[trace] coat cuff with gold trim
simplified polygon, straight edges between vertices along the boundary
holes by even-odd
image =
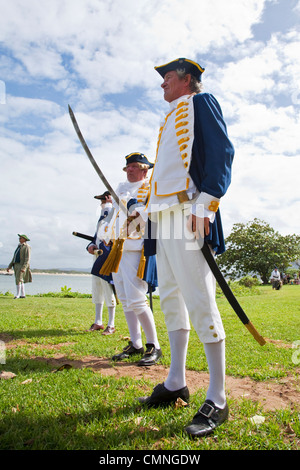
[[[206,209],[213,212],[217,212],[220,203],[220,199],[219,199],[204,192],[201,192],[197,199],[196,203],[199,204],[203,204],[205,209]]]

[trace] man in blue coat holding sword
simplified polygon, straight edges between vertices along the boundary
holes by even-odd
[[[170,108],[163,120],[159,132],[156,159],[151,180],[150,195],[147,207],[150,220],[157,223],[157,264],[160,299],[168,331],[171,351],[171,366],[165,382],[157,385],[150,396],[139,398],[141,403],[151,406],[175,402],[179,398],[189,401],[189,392],[185,378],[185,366],[191,321],[204,347],[210,375],[210,382],[205,401],[186,430],[189,435],[200,437],[209,434],[227,419],[228,413],[225,391],[225,333],[215,299],[215,279],[201,251],[201,241],[205,240],[214,254],[221,254],[225,249],[219,205],[231,182],[231,167],[234,154],[233,146],[230,142],[220,106],[213,95],[202,92],[201,76],[205,69],[192,60],[181,58],[154,68],[163,78],[164,99],[169,102]]]

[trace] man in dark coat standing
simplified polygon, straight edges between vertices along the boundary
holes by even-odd
[[[7,273],[12,267],[15,275],[16,288],[17,292],[14,298],[16,299],[21,298],[25,298],[25,283],[32,282],[32,276],[30,268],[31,247],[27,242],[31,240],[24,234],[18,234],[19,238],[19,244],[14,253],[12,260],[7,268]]]

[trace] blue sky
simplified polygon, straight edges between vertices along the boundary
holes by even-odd
[[[141,151],[154,160],[158,127],[167,105],[163,100],[160,77],[153,67],[181,56],[198,61],[206,69],[203,78],[205,90],[214,94],[220,103],[236,153],[234,162],[232,183],[221,204],[225,236],[229,235],[234,223],[246,223],[256,217],[269,223],[282,234],[299,233],[300,107],[300,73],[299,50],[300,0],[161,0],[10,0],[0,0],[0,154],[1,174],[0,197],[0,265],[8,264],[18,240],[17,233],[27,233],[31,239],[33,268],[90,268],[91,259],[85,250],[85,242],[72,236],[73,230],[93,234],[99,211],[94,195],[102,192],[104,188],[80,146],[68,115],[68,103],[72,108],[94,157],[113,186],[124,180],[125,174],[122,170],[125,156],[134,151]]]

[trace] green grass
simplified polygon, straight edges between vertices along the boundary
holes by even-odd
[[[55,372],[49,360],[59,354],[67,360],[78,359],[88,356],[110,357],[127,344],[128,331],[121,306],[117,307],[116,322],[117,334],[106,337],[85,331],[94,320],[94,307],[90,298],[77,296],[73,297],[33,296],[16,301],[10,294],[0,296],[0,337],[6,344],[6,364],[0,364],[0,370],[13,372],[16,376],[12,379],[0,381],[0,449],[13,450],[229,450],[297,450],[300,438],[299,409],[281,409],[274,411],[264,411],[262,403],[241,397],[237,400],[229,399],[230,419],[212,435],[200,440],[190,440],[183,430],[197,410],[205,396],[205,388],[201,388],[191,396],[190,406],[186,408],[145,409],[138,404],[137,397],[149,392],[156,383],[146,379],[106,376],[89,368],[73,368]],[[279,381],[285,377],[298,374],[300,358],[292,347],[299,340],[300,310],[300,286],[285,286],[279,291],[273,291],[269,285],[252,291],[253,295],[240,296],[239,301],[252,322],[260,333],[270,341],[262,348],[238,319],[226,300],[219,294],[217,299],[227,335],[226,346],[227,375],[238,377],[248,377],[257,381]],[[191,330],[186,369],[202,371],[207,371],[205,356],[196,334]],[[162,364],[169,367],[170,361],[168,338],[158,298],[154,297],[155,318],[163,354]],[[260,425],[251,424],[250,418],[256,414],[264,415],[265,421]]]

